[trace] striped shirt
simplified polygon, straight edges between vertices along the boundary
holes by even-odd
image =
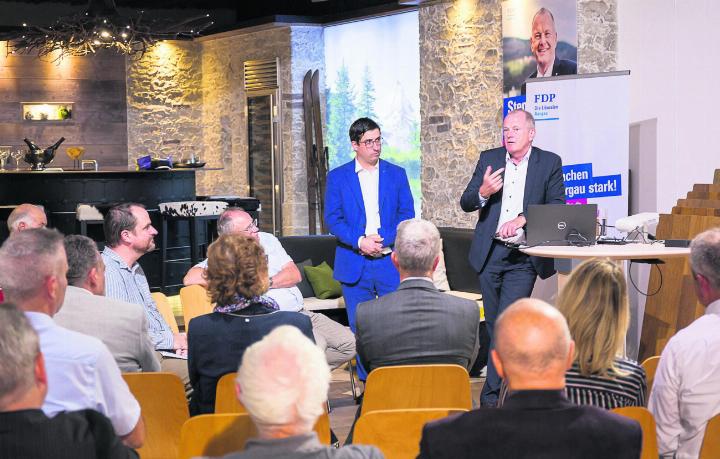
[[[172,331],[158,310],[156,304],[152,298],[146,277],[139,263],[135,262],[130,268],[123,259],[109,247],[105,247],[102,254],[105,265],[105,296],[119,300],[144,306],[148,322],[148,331],[152,342],[156,350],[172,350],[174,339]]]
[[[566,395],[570,400],[579,405],[590,405],[610,410],[617,408],[629,406],[645,407],[647,387],[645,370],[635,362],[618,356],[615,360],[615,366],[625,374],[614,377],[584,376],[580,374],[579,366],[576,361],[566,373]]]
[[[566,397],[577,405],[589,405],[610,410],[621,407],[632,406],[644,407],[646,402],[647,383],[644,369],[635,362],[618,356],[615,360],[616,367],[626,374],[614,378],[595,376],[584,376],[580,374],[579,366],[576,361],[566,373]],[[501,406],[505,400],[509,391],[504,380],[501,387],[498,406]]]

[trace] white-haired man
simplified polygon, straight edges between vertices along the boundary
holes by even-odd
[[[268,233],[260,232],[251,215],[238,207],[230,207],[223,212],[218,221],[218,234],[243,234],[257,239],[268,257],[268,273],[270,277],[270,286],[266,295],[274,300],[282,311],[300,312],[310,317],[313,327],[313,335],[318,346],[325,351],[327,361],[331,368],[335,368],[355,357],[355,337],[350,330],[324,315],[304,309],[303,297],[296,285],[301,281],[301,275],[297,267],[276,237]],[[198,284],[206,286],[207,282],[204,276],[207,268],[207,258],[189,270],[184,279],[184,285]]]
[[[38,228],[47,226],[47,217],[44,211],[39,207],[35,205],[26,203],[18,206],[12,211],[8,218],[7,223],[10,233],[17,231],[22,231],[27,229]]]
[[[67,284],[66,274],[68,269],[62,235],[55,230],[39,228],[15,233],[8,238],[0,248],[0,283],[3,287],[6,300],[15,304],[24,312],[40,338],[40,345],[46,364],[49,390],[42,409],[50,417],[60,412],[91,408],[99,411],[110,419],[116,432],[129,447],[142,447],[145,432],[139,404],[130,392],[108,348],[99,339],[62,328],[54,322],[53,317],[63,303]]]
[[[223,459],[317,458],[338,459],[374,459],[384,457],[374,446],[349,445],[339,449],[320,444],[313,427],[319,416],[323,414],[330,381],[330,370],[321,351],[294,326],[280,326],[245,351],[237,376],[236,389],[239,399],[247,409],[258,430],[258,437],[248,441],[244,451],[226,455]]]
[[[417,219],[404,221],[398,224],[394,250],[391,255],[391,261],[399,272],[401,283],[396,291],[362,304],[357,310],[357,343],[358,353],[367,370],[390,365],[454,363],[467,368],[472,364],[476,346],[479,317],[479,308],[474,301],[455,297],[439,291],[432,282],[433,273],[439,262],[441,241],[439,231],[431,222]]]
[[[658,446],[661,457],[673,457],[681,459],[698,457],[705,433],[707,420],[720,413],[720,228],[715,228],[696,235],[691,244],[690,266],[692,270],[696,294],[700,303],[706,307],[705,314],[680,331],[670,339],[662,353],[649,400],[649,408],[656,419]]]
[[[118,439],[109,420],[101,414],[91,409],[69,412],[62,412],[51,418],[40,410],[48,390],[48,380],[38,336],[23,313],[10,303],[0,305],[0,404],[0,458],[41,458],[50,457],[57,459],[95,458],[100,459],[123,459],[138,458],[137,454]]]
[[[93,239],[80,235],[69,235],[63,240],[69,266],[67,276],[68,285],[63,305],[54,318],[57,324],[65,328],[96,337],[108,346],[122,372],[152,371],[160,371],[161,367],[148,333],[147,319],[142,306],[106,297],[105,292],[104,262]]]

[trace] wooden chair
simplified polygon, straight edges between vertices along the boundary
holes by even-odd
[[[720,413],[709,420],[707,424],[700,452],[699,459],[716,459],[720,457]]]
[[[189,327],[189,323],[192,318],[212,312],[213,306],[207,294],[207,290],[203,286],[197,285],[193,285],[181,288],[179,293],[181,301],[186,331]]]
[[[145,445],[137,451],[142,459],[160,459],[173,458],[177,457],[181,429],[184,422],[188,420],[189,414],[184,387],[179,377],[172,373],[154,372],[144,372],[142,373],[123,373],[123,377],[127,383],[132,393],[139,402],[146,429]]]
[[[472,409],[471,392],[468,371],[459,365],[406,365],[383,367],[375,369],[368,375],[362,405],[361,415],[378,410],[422,408]]]
[[[248,439],[257,436],[257,431],[253,422],[247,413],[235,413],[233,414],[213,414],[196,416],[188,420],[183,424],[180,436],[180,443],[178,459],[188,459],[198,456],[220,456],[243,449]]]
[[[158,292],[150,293],[156,305],[163,318],[167,323],[170,327],[174,334],[179,332],[178,325],[172,309],[165,294]]]
[[[216,386],[215,414],[242,414],[247,413],[247,410],[237,398],[235,392],[235,383],[236,373],[230,373],[221,377]],[[326,410],[318,419],[314,427],[315,432],[318,434],[319,441],[324,444],[331,445],[331,440],[329,415]]]
[[[398,459],[413,458],[418,455],[423,426],[428,422],[446,417],[451,414],[467,411],[462,409],[433,408],[429,409],[381,410],[370,412],[359,417],[354,430],[353,443],[373,445],[379,448],[387,459]]]
[[[650,395],[654,381],[654,379],[657,368],[660,358],[660,356],[653,356],[644,360],[641,365],[646,372],[647,388],[647,401],[649,401]]]
[[[656,459],[659,457],[656,433],[656,426],[653,415],[646,408],[640,407],[625,407],[613,409],[612,412],[626,417],[638,421],[642,430],[642,447],[640,459]]]

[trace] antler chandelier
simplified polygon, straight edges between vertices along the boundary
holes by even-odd
[[[96,52],[101,49],[107,49],[117,53],[140,57],[156,42],[162,40],[187,40],[199,36],[202,31],[213,24],[208,14],[176,22],[164,20],[143,20],[143,11],[139,11],[131,16],[126,16],[119,13],[113,0],[89,0],[88,9],[84,12],[59,18],[50,25],[45,27],[24,23],[22,29],[3,34],[0,39],[9,41],[7,50],[9,54],[20,53],[28,54],[34,52],[40,57],[50,56],[55,60],[59,60],[66,56],[84,56]]]

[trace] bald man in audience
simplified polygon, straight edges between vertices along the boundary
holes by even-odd
[[[59,413],[50,419],[41,409],[48,390],[48,379],[37,333],[33,329],[25,315],[12,304],[0,304],[0,392],[0,458],[15,458],[92,459],[125,459],[138,458],[137,454],[118,439],[109,420],[101,414],[91,409]]]
[[[697,299],[706,308],[704,314],[671,338],[663,350],[654,381],[649,402],[649,409],[656,419],[658,446],[661,457],[685,459],[698,457],[706,430],[707,421],[720,413],[720,228],[715,228],[696,235],[690,246],[690,261]]]
[[[69,266],[67,276],[68,285],[63,305],[54,318],[58,325],[84,334],[96,337],[107,345],[122,372],[136,372],[141,371],[154,372],[162,370],[149,336],[147,321],[143,307],[139,305],[113,299],[105,296],[104,262],[93,239],[80,235],[69,235],[63,240]]]
[[[539,300],[521,299],[512,304],[500,316],[496,324],[496,346],[491,355],[500,376],[506,380],[510,391],[507,401],[499,408],[483,408],[429,423],[424,427],[419,458],[529,458],[638,459],[641,453],[642,433],[637,422],[596,407],[575,405],[565,397],[565,371],[571,366],[574,356],[574,345],[564,318],[555,308]]]
[[[48,392],[42,407],[45,414],[52,417],[63,411],[73,411],[85,409],[95,409],[109,418],[117,435],[129,446],[137,448],[143,445],[145,431],[139,404],[130,392],[108,348],[99,339],[60,327],[52,319],[63,303],[67,284],[66,275],[68,268],[62,235],[57,231],[44,228],[37,228],[14,233],[0,246],[0,281],[7,301],[15,304],[23,311],[40,338],[40,345],[47,371]],[[5,362],[0,361],[0,366],[4,366]]]
[[[17,231],[22,231],[27,229],[38,228],[47,226],[47,217],[44,211],[39,207],[35,205],[26,203],[20,205],[13,210],[9,216],[7,222],[8,228],[11,233]]]
[[[350,445],[338,449],[321,444],[313,429],[317,420],[324,412],[330,381],[330,370],[320,349],[296,327],[284,325],[276,328],[261,340],[247,348],[237,374],[236,389],[239,400],[246,408],[257,429],[258,437],[249,439],[243,451],[226,455],[222,459],[268,459],[272,458],[299,459],[321,458],[330,459],[380,459],[384,456],[373,446]]]

